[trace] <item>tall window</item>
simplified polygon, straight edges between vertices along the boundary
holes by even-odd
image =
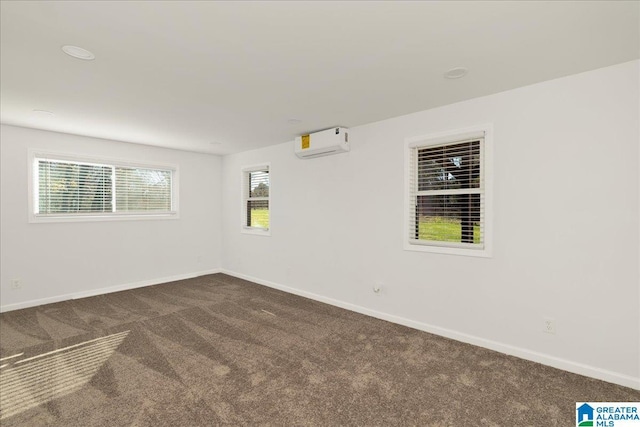
[[[455,253],[473,255],[473,251],[480,251],[476,255],[487,256],[486,245],[487,228],[486,223],[486,186],[485,131],[457,134],[442,138],[419,138],[408,145],[408,177],[407,236],[405,248],[419,250],[430,247],[432,252]]]
[[[243,210],[242,208],[242,227],[243,231],[258,234],[268,234],[270,227],[270,178],[268,165],[262,165],[243,169],[242,184]]]
[[[171,169],[150,167],[137,167],[99,162],[70,160],[53,156],[40,156],[36,154],[32,157],[33,167],[32,189],[33,197],[32,212],[35,220],[60,218],[115,217],[174,215],[177,209],[174,191],[174,180],[175,170]]]

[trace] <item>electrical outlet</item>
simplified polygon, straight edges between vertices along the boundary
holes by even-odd
[[[22,288],[22,283],[21,279],[12,279],[11,282],[11,288],[14,289],[18,289]]]
[[[555,319],[548,318],[544,318],[543,332],[545,333],[552,334],[556,334],[556,323]]]

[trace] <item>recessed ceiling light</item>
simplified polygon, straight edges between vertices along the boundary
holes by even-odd
[[[300,124],[302,121],[303,120],[292,118],[288,120],[287,119],[287,123],[291,125],[293,125]]]
[[[56,115],[53,112],[45,110],[33,110],[32,112],[32,116],[38,118],[49,119],[47,118],[52,118]]]
[[[463,67],[458,67],[448,70],[445,74],[444,72],[444,77],[448,79],[458,79],[463,77],[467,75],[468,71],[469,70]]]
[[[71,45],[66,45],[61,48],[64,53],[75,58],[83,60],[91,60],[95,59],[95,55],[91,52],[83,48]]]

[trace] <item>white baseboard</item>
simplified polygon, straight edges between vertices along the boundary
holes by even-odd
[[[366,315],[437,335],[496,351],[573,373],[640,390],[640,378],[628,376],[623,374],[564,359],[518,347],[498,342],[440,327],[385,313],[298,289],[282,285],[225,269],[220,269],[222,273],[273,288]]]
[[[146,280],[142,281],[112,286],[73,293],[60,295],[39,299],[26,301],[18,303],[5,305],[0,305],[0,312],[4,312],[53,303],[105,294],[133,289],[148,286],[197,277],[210,274],[221,273],[221,268],[208,270]]]

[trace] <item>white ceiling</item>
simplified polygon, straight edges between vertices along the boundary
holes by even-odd
[[[1,1],[1,94],[0,117],[1,123],[222,155],[284,142],[297,135],[338,125],[351,127],[639,58],[640,49],[640,2],[478,2],[189,2],[115,1],[109,2]],[[95,61],[82,61],[63,54],[61,45],[77,45],[95,53]],[[444,80],[443,72],[458,66],[467,67],[470,73],[461,80]],[[37,117],[32,110],[48,110],[56,114],[52,118]],[[300,124],[288,124],[289,119],[300,119]]]

